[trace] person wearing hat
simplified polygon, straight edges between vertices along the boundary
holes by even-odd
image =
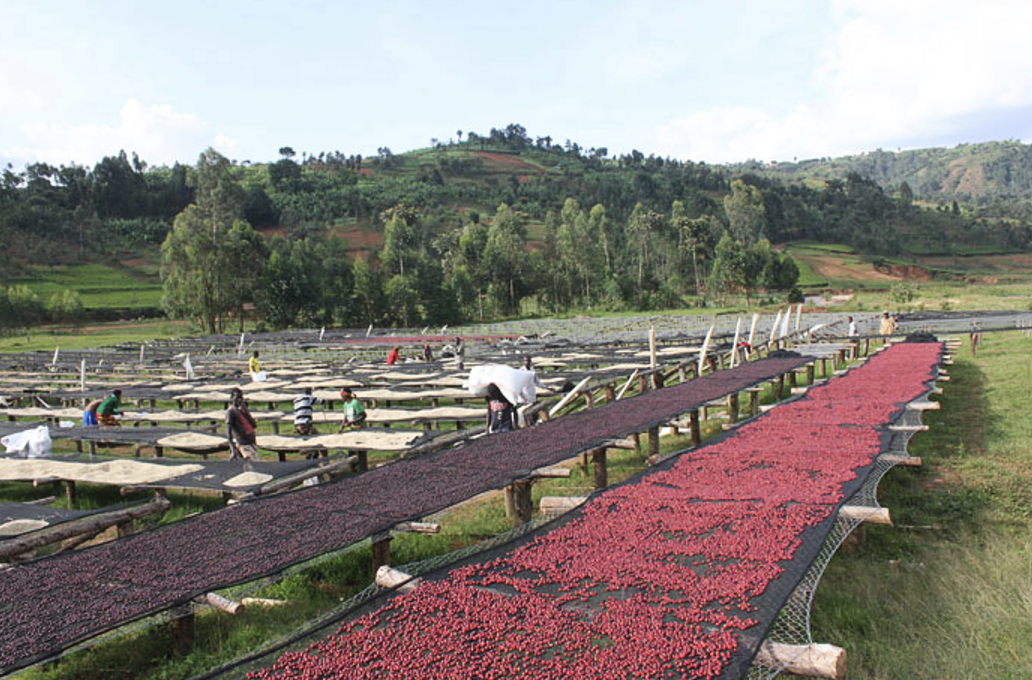
[[[255,460],[259,459],[256,443],[256,421],[247,408],[242,390],[237,387],[231,391],[231,406],[226,412],[227,434],[231,456],[231,460],[240,458]]]
[[[366,416],[366,412],[361,402],[349,387],[345,387],[339,392],[344,402],[344,418],[338,430],[338,434],[342,432],[346,429],[359,429],[365,426]]]
[[[894,317],[890,316],[889,312],[884,311],[880,322],[879,335],[886,336],[894,335],[897,330],[897,324]]]

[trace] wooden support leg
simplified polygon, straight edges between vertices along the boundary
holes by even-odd
[[[591,456],[594,469],[594,487],[596,490],[605,488],[608,484],[607,461],[607,452],[605,448],[600,448],[592,451]]]
[[[390,545],[392,538],[389,531],[383,533],[377,534],[372,537],[372,570],[374,574],[382,566],[390,566]]]
[[[655,426],[648,429],[648,445],[647,458],[654,456],[658,456],[659,452],[659,426]]]
[[[505,515],[507,518],[511,518],[515,517],[515,510],[514,489],[512,484],[511,484],[504,487],[504,495]]]
[[[797,387],[798,383],[796,370],[794,370],[789,373],[789,384],[790,388]]]
[[[63,484],[65,491],[67,509],[72,510],[75,498],[75,480],[65,480]]]
[[[170,629],[174,653],[178,656],[186,656],[191,652],[194,641],[194,615],[191,606],[188,604],[173,608],[171,612]]]
[[[515,524],[520,525],[525,524],[531,520],[533,511],[533,505],[531,492],[532,488],[532,480],[521,480],[513,484],[513,493]]]
[[[815,376],[815,364],[809,364],[806,368],[806,374],[807,384],[811,386],[814,382]]]
[[[638,377],[639,389],[640,393],[645,393],[648,389],[648,381],[646,375],[641,375]]]
[[[364,449],[359,451],[348,451],[349,455],[353,455],[357,456],[357,462],[355,468],[356,471],[364,471],[368,470],[368,452]]]
[[[734,393],[728,396],[728,420],[729,424],[734,424],[738,421],[739,407],[739,393]]]
[[[778,376],[775,387],[775,400],[781,400],[784,392],[785,375],[783,374]]]
[[[692,446],[699,446],[701,443],[701,433],[699,411],[697,410],[690,411],[690,435]]]
[[[608,403],[615,401],[615,386],[611,383],[604,385],[605,397],[605,401]]]

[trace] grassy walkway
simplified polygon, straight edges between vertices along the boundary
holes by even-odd
[[[868,527],[865,541],[853,555],[836,555],[820,585],[813,614],[814,640],[836,644],[848,649],[848,679],[905,679],[1032,678],[1032,419],[1026,411],[1032,397],[1032,340],[1018,333],[987,334],[976,358],[967,346],[960,352],[942,396],[943,410],[925,413],[931,431],[918,434],[911,443],[912,454],[923,457],[924,468],[892,470],[882,483],[878,500],[891,509],[896,527]]]

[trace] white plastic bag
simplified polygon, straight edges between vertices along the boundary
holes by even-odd
[[[7,454],[13,454],[26,458],[35,458],[50,457],[52,453],[52,442],[47,425],[42,425],[32,429],[14,433],[0,439],[0,443],[4,446]]]
[[[502,365],[487,364],[476,366],[471,369],[469,378],[464,382],[464,386],[475,396],[482,396],[486,395],[488,384],[495,383],[507,400],[513,404],[526,404],[533,403],[536,399],[535,373]]]
[[[266,371],[263,370],[258,372],[251,372],[250,376],[253,382],[264,382],[268,380]]]

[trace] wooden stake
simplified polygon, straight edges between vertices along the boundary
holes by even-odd
[[[692,446],[699,446],[701,443],[701,432],[699,414],[699,410],[694,410],[689,413],[690,419],[690,437]]]
[[[559,513],[571,510],[581,505],[587,501],[587,496],[574,496],[570,497],[564,496],[545,496],[540,499],[540,511],[543,513]]]
[[[827,644],[794,645],[765,641],[757,652],[756,661],[767,667],[779,668],[792,674],[805,676],[840,680],[846,676],[846,652],[842,648]]]
[[[892,524],[888,508],[873,507],[865,506],[850,506],[846,505],[841,507],[839,511],[839,517],[844,519],[859,520],[866,523],[873,524],[891,525]]]
[[[384,565],[379,567],[376,571],[374,578],[375,583],[382,588],[395,588],[402,593],[409,593],[415,590],[420,584],[421,580],[399,570]]]
[[[607,463],[607,452],[605,448],[599,448],[591,451],[591,457],[594,470],[594,487],[596,490],[605,488],[608,484]]]
[[[377,534],[372,537],[372,566],[374,573],[381,567],[390,564],[390,545],[392,538],[389,531]]]

